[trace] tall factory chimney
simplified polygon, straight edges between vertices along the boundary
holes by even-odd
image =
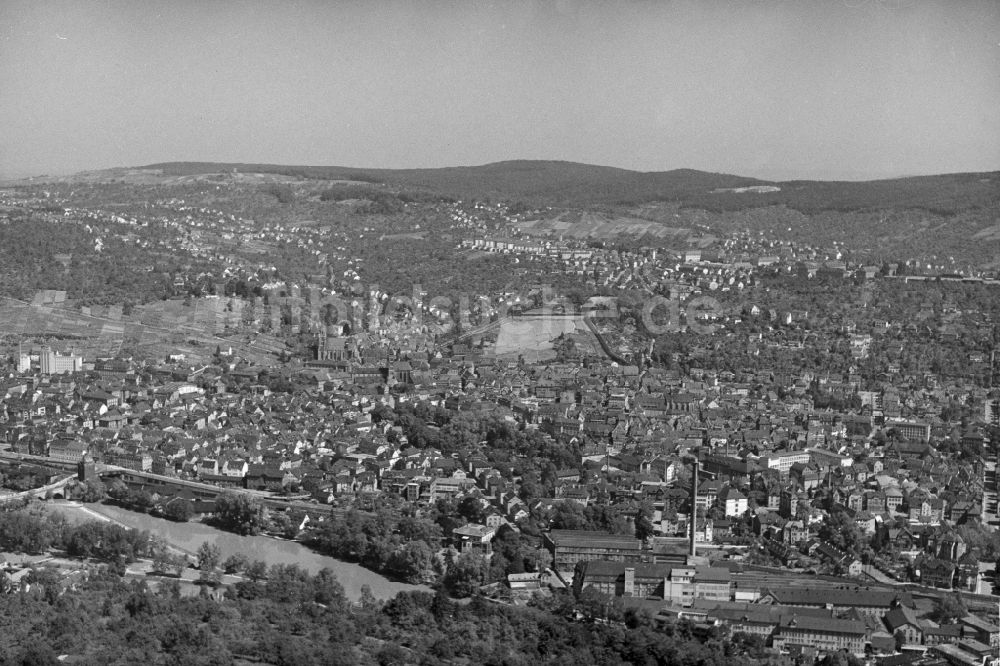
[[[697,499],[699,480],[699,460],[695,458],[692,464],[693,467],[691,480],[692,484],[690,497],[691,511],[689,522],[689,555],[692,557],[696,556],[697,509]]]

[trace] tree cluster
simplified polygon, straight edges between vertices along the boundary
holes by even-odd
[[[216,500],[213,522],[222,529],[244,535],[257,535],[267,526],[267,511],[260,502],[243,493],[234,493],[228,492],[220,495]]]
[[[405,516],[384,506],[373,516],[350,510],[341,516],[332,515],[318,527],[309,531],[303,540],[306,545],[337,558],[359,563],[375,571],[382,572],[408,582],[421,583],[435,580],[442,570],[442,563],[435,557],[441,546],[442,530],[438,524],[411,515]]]
[[[64,549],[70,556],[96,560],[117,565],[123,565],[150,554],[152,545],[148,531],[133,530],[111,523],[87,522],[72,526],[62,515],[47,513],[33,508],[0,511],[0,551],[21,552],[35,555],[45,553],[49,548]]]

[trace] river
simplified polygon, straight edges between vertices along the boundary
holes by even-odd
[[[57,500],[46,502],[45,506],[64,515],[73,522],[104,518],[135,529],[146,530],[178,549],[193,555],[201,544],[208,541],[219,547],[223,561],[235,553],[242,553],[252,560],[261,560],[269,565],[282,564],[295,564],[314,574],[324,567],[334,571],[348,598],[355,600],[360,598],[362,586],[368,585],[376,598],[390,599],[402,590],[428,590],[427,587],[396,582],[358,565],[319,554],[298,543],[262,536],[242,536],[219,530],[197,522],[179,523],[103,504],[81,504],[69,501]]]

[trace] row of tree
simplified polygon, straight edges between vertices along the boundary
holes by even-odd
[[[21,552],[35,555],[42,554],[53,548],[64,550],[71,556],[96,560],[121,566],[151,554],[154,544],[148,531],[131,530],[113,523],[87,522],[75,525],[69,523],[64,516],[33,507],[26,509],[0,511],[0,551]]]

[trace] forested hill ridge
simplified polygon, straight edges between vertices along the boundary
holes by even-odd
[[[457,197],[509,199],[544,205],[614,205],[664,201],[711,211],[730,211],[780,205],[809,214],[825,210],[844,211],[880,209],[922,209],[945,215],[1000,205],[1000,172],[961,173],[867,181],[768,181],[740,176],[683,169],[659,172],[647,172],[561,161],[516,160],[476,166],[423,169],[371,169],[354,167],[192,162],[174,162],[146,165],[141,170],[158,171],[166,176],[189,176],[229,172],[273,174],[312,180],[349,180],[426,189]]]
[[[480,166],[425,169],[362,169],[346,167],[306,167],[250,164],[176,163],[149,165],[144,169],[161,169],[165,175],[191,175],[221,171],[272,173],[315,179],[345,179],[409,187],[419,187],[458,197],[517,199],[532,203],[558,205],[614,204],[654,200],[702,193],[722,188],[734,188],[768,184],[751,178],[688,170],[644,173],[617,168],[559,161],[539,161],[519,160],[493,163]]]

